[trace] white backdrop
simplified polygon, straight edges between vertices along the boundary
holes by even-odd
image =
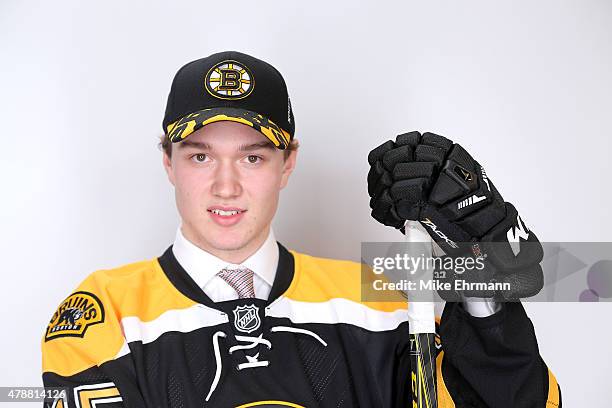
[[[171,187],[166,181],[156,144],[170,82],[177,69],[188,61],[225,49],[240,50],[273,63],[286,78],[296,116],[297,137],[301,142],[298,167],[283,195],[275,224],[276,237],[290,248],[322,256],[359,260],[360,241],[399,240],[399,234],[370,219],[365,181],[369,149],[407,130],[434,131],[462,143],[484,166],[506,199],[513,202],[542,241],[610,241],[612,222],[609,212],[612,92],[612,3],[602,0],[381,2],[333,1],[232,1],[34,1],[2,0],[0,7],[0,110],[2,129],[0,224],[2,320],[0,386],[40,385],[40,338],[56,306],[89,272],[159,255],[172,242],[178,222]],[[608,325],[612,304],[527,304],[538,335],[541,352],[563,387],[565,407],[608,407],[612,392],[608,383],[612,331]]]

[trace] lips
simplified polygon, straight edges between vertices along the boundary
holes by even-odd
[[[221,226],[226,227],[232,226],[238,223],[242,218],[247,210],[240,208],[236,207],[214,206],[207,209],[213,221],[217,224]]]

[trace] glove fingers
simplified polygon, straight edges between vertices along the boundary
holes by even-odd
[[[396,181],[407,179],[418,178],[425,178],[430,179],[435,171],[435,163],[421,162],[413,162],[409,163],[398,163],[394,168],[392,178]]]
[[[394,201],[405,200],[415,204],[424,200],[424,192],[427,186],[428,179],[423,178],[415,178],[411,179],[401,180],[394,183],[393,184],[390,189],[390,196]]]
[[[381,195],[381,196],[376,199],[373,198],[370,203],[371,208],[373,208],[371,215],[378,221],[386,225],[385,221],[388,213],[393,204],[393,200],[389,196],[388,192],[385,190]]]
[[[376,162],[381,159],[386,152],[395,148],[395,144],[390,139],[372,150],[368,155],[368,162],[371,166]]]
[[[397,216],[401,219],[406,220],[410,220],[417,221],[420,217],[420,210],[421,212],[420,206],[413,202],[408,200],[399,200],[396,204],[395,208]]]
[[[408,145],[404,145],[388,151],[382,156],[382,163],[385,169],[392,172],[396,164],[400,163],[413,162],[414,158],[413,148]]]
[[[406,219],[399,216],[396,211],[396,206],[392,206],[389,211],[388,215],[387,216],[387,221],[388,223],[396,228],[400,228],[401,227],[403,228],[406,221]],[[406,233],[403,231],[402,229],[402,233]]]
[[[443,163],[445,158],[453,145],[452,141],[442,136],[428,132],[423,134],[421,140],[421,144],[416,147],[415,152],[415,157],[416,161],[434,162],[440,165]]]
[[[385,170],[380,162],[376,162],[370,169],[368,173],[367,179],[368,185],[368,194],[372,197],[377,197],[386,189],[392,185],[393,181],[390,174]]]
[[[409,145],[413,147],[415,147],[419,144],[421,137],[420,133],[416,131],[412,131],[412,132],[405,133],[397,136],[395,142],[397,146]]]
[[[400,219],[407,220],[418,220],[420,215],[420,208],[419,204],[424,199],[423,194],[427,181],[425,178],[412,178],[414,179],[401,180],[394,183],[390,189],[390,195],[395,203],[396,214]]]
[[[421,143],[423,144],[440,148],[446,153],[448,153],[453,145],[452,141],[444,137],[430,132],[427,132],[422,135]]]
[[[414,156],[416,161],[425,162],[435,162],[440,167],[444,161],[445,157],[445,152],[442,148],[431,146],[421,144],[417,146],[414,152]]]
[[[375,164],[371,166],[368,172],[367,178],[368,188],[372,188],[371,184],[376,184],[384,172],[383,171],[382,166],[379,162],[375,162]]]
[[[389,195],[387,190],[385,190],[378,199],[372,199],[370,203],[370,207],[373,208],[371,214],[373,218],[385,225],[399,228],[403,226],[404,222],[397,214],[393,205],[393,201]]]

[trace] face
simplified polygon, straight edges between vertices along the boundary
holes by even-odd
[[[295,164],[297,152],[293,151],[285,161],[282,150],[276,149],[264,135],[249,126],[229,121],[208,124],[179,143],[174,144],[171,159],[164,154],[164,165],[170,181],[174,185],[177,206],[182,220],[182,231],[186,238],[201,248],[229,262],[240,263],[257,250],[264,242],[269,232],[270,225],[277,208],[280,190],[285,187]]]

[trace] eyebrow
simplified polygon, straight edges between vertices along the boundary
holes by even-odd
[[[265,141],[256,143],[239,145],[238,150],[241,151],[252,151],[260,149],[275,149],[272,143]],[[187,139],[179,143],[179,147],[183,149],[188,148],[194,148],[204,150],[212,150],[212,147],[208,143],[202,142],[191,141]]]
[[[205,150],[211,150],[211,148],[209,144],[202,142],[198,142],[192,141],[187,139],[180,142],[178,147],[182,149],[189,148],[195,148]]]
[[[264,141],[262,142],[247,145],[243,145],[239,146],[239,151],[251,151],[261,149],[274,149],[274,147],[271,142]]]

